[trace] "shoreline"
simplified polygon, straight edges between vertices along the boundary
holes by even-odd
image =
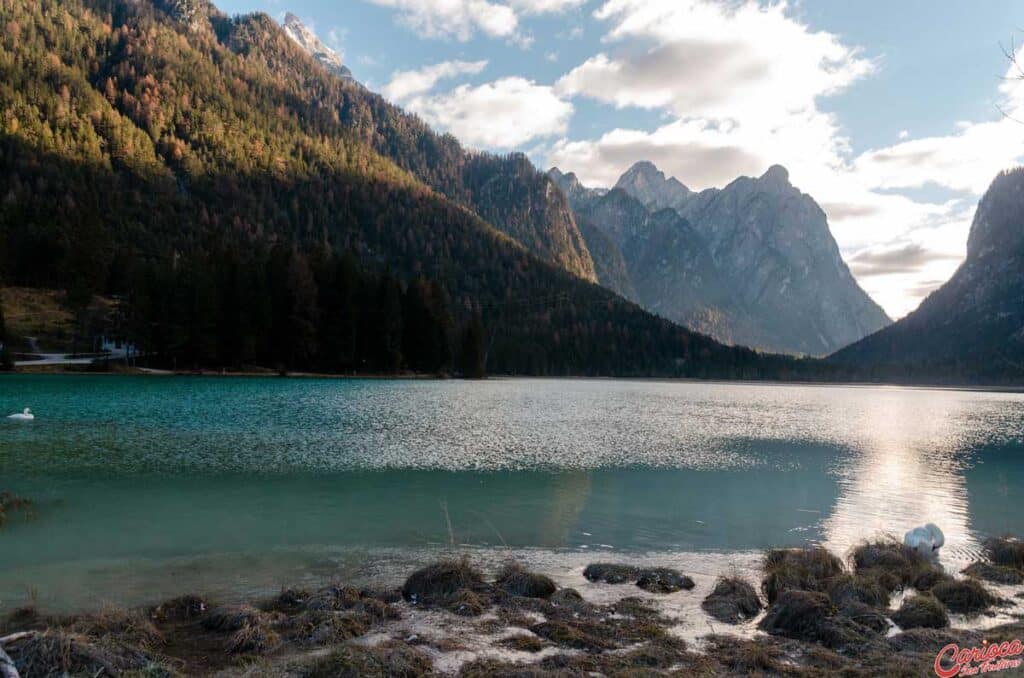
[[[703,379],[688,377],[652,377],[568,376],[490,375],[481,380],[465,379],[459,377],[409,373],[393,374],[370,373],[340,374],[309,372],[289,372],[283,375],[271,370],[226,371],[210,370],[166,370],[151,368],[130,368],[105,371],[73,370],[61,369],[60,365],[41,366],[37,369],[22,365],[15,370],[0,373],[0,377],[14,375],[65,376],[104,376],[113,377],[136,376],[169,377],[268,378],[340,380],[411,381],[501,381],[524,380],[565,381],[609,381],[651,383],[667,383],[767,386],[792,386],[850,388],[888,388],[931,391],[978,392],[1024,394],[1024,385],[990,385],[914,382],[824,381],[806,380],[749,380]]]
[[[686,563],[638,564],[625,559],[602,565],[603,554],[582,570],[576,568],[553,577],[510,560],[484,569],[455,547],[443,560],[407,572],[404,580],[354,586],[340,580],[316,589],[284,588],[276,595],[224,605],[193,593],[136,609],[107,608],[86,614],[54,616],[33,608],[19,608],[0,620],[0,644],[26,678],[48,671],[129,676],[245,676],[249,678],[314,678],[318,676],[451,676],[700,675],[924,675],[948,642],[970,647],[1024,637],[1024,544],[1015,540],[991,540],[983,570],[953,576],[895,541],[863,542],[845,562],[818,547],[771,550],[760,557],[757,570],[738,572],[726,566],[713,573],[688,572]],[[913,603],[922,597],[937,604],[938,622],[914,613]],[[1016,584],[997,584],[987,579],[1013,574]]]

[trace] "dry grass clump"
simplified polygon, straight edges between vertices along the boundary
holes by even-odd
[[[684,590],[690,590],[694,588],[695,584],[691,578],[682,574],[676,570],[668,568],[645,568],[638,571],[636,585],[642,589],[652,593],[666,594]]]
[[[400,618],[400,612],[390,604],[370,592],[346,586],[330,586],[311,594],[305,592],[285,591],[266,605],[267,609],[277,609],[293,614],[301,610],[320,611],[352,611],[361,613],[375,621],[380,621]]]
[[[447,597],[441,602],[441,606],[450,612],[459,616],[470,617],[474,617],[482,615],[487,608],[487,602],[479,594],[467,589],[462,589]]]
[[[510,663],[490,658],[484,658],[465,663],[458,674],[460,678],[550,678],[553,674],[547,670],[532,664]]]
[[[286,624],[289,639],[306,646],[321,646],[343,642],[364,635],[370,630],[371,620],[364,614],[353,612],[338,612],[327,610],[308,610],[294,617],[289,618]]]
[[[138,611],[130,611],[119,608],[106,608],[98,614],[76,619],[70,626],[70,632],[97,638],[108,638],[149,649],[163,643],[163,637],[151,620]]]
[[[841,608],[854,603],[860,603],[875,608],[884,608],[888,606],[890,594],[886,587],[874,575],[848,574],[843,574],[834,578],[829,584],[827,593],[834,604]]]
[[[1024,570],[1024,543],[1015,537],[1002,537],[988,539],[985,544],[985,552],[990,561],[994,564]]]
[[[785,652],[771,639],[742,639],[734,637],[716,634],[706,637],[712,655],[733,674],[746,675],[765,673],[775,675],[786,673],[785,666]]]
[[[317,660],[307,669],[306,678],[417,678],[434,675],[432,662],[428,656],[418,649],[400,641],[392,641],[371,647],[343,646],[326,657]]]
[[[210,607],[209,602],[201,596],[188,594],[180,596],[161,603],[150,610],[150,618],[159,623],[190,621],[202,617]]]
[[[506,565],[499,574],[495,583],[499,589],[511,595],[525,597],[547,599],[557,590],[557,586],[553,580],[546,576],[530,572],[518,563],[513,562]]]
[[[757,616],[763,607],[759,597],[753,586],[741,578],[735,577],[722,577],[717,582],[712,592],[702,602],[701,607],[711,616],[717,620],[729,624],[737,624]]]
[[[940,567],[924,556],[894,539],[887,539],[871,542],[865,542],[855,548],[852,553],[852,560],[857,574],[874,577],[876,581],[890,593],[902,588],[911,587],[921,591],[930,590],[938,583],[949,578]]]
[[[979,582],[973,579],[943,581],[932,588],[932,594],[951,611],[958,614],[971,615],[983,612],[998,602],[997,598],[992,594]]]
[[[537,637],[532,635],[517,634],[501,640],[498,644],[508,649],[520,652],[537,653],[544,649],[545,645],[543,641]]]
[[[639,569],[633,566],[620,564],[600,563],[595,563],[587,566],[582,574],[588,581],[595,582],[601,582],[609,584],[617,584],[632,583],[636,582],[639,575]]]
[[[1009,566],[999,565],[983,562],[975,562],[963,570],[962,573],[973,578],[998,584],[1009,585],[1017,585],[1024,584],[1024,571]]]
[[[576,607],[585,604],[585,602],[581,594],[575,588],[564,588],[556,591],[548,599],[553,605],[560,606]]]
[[[283,588],[280,592],[272,598],[262,602],[259,607],[265,611],[272,612],[280,612],[286,614],[295,614],[305,609],[308,602],[313,598],[313,594],[304,589],[288,588]]]
[[[892,615],[892,620],[902,629],[907,630],[917,628],[928,628],[937,629],[949,627],[949,619],[943,604],[931,594],[919,594],[905,600],[899,610]]]
[[[480,592],[487,589],[482,574],[465,558],[458,560],[443,561],[418,570],[408,577],[402,588],[402,595],[405,600],[415,603],[432,604],[441,603],[462,590]]]
[[[249,605],[215,608],[202,621],[203,627],[209,631],[231,634],[225,644],[225,648],[229,653],[236,654],[244,653],[261,654],[271,651],[280,645],[280,637],[274,629],[275,624],[278,620],[273,614],[261,611]]]
[[[813,547],[769,550],[764,561],[765,578],[762,587],[770,605],[785,591],[793,590],[823,592],[827,590],[832,579],[844,572],[842,562],[823,547]]]
[[[8,518],[8,514],[12,514],[16,511],[27,511],[32,507],[32,502],[29,498],[20,497],[10,492],[5,491],[0,493],[0,528],[6,524]]]
[[[828,648],[840,650],[867,643],[874,634],[871,629],[837,613],[828,597],[822,593],[808,591],[786,590],[781,593],[759,624],[760,629],[772,635],[779,635],[801,641],[818,643]]]
[[[94,642],[82,634],[53,630],[32,634],[17,641],[6,644],[4,648],[23,678],[42,678],[85,675],[90,676],[117,676],[126,671],[143,671],[155,666],[155,662],[145,651],[122,643]]]
[[[557,620],[552,620],[533,625],[530,629],[534,634],[557,645],[591,652],[607,650],[615,648],[617,644],[606,636],[605,629],[602,629],[600,623],[591,621],[578,621],[574,623]]]

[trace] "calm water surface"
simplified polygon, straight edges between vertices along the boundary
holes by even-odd
[[[29,424],[0,420],[0,487],[35,499],[35,511],[0,528],[0,611],[35,597],[50,608],[145,602],[191,589],[241,595],[306,581],[397,572],[451,546],[476,549],[480,557],[504,557],[510,549],[540,562],[583,562],[597,551],[603,557],[679,559],[748,562],[764,547],[819,541],[842,553],[860,539],[933,521],[947,532],[946,562],[968,562],[986,535],[1024,532],[1024,395],[916,389],[585,380],[400,381],[20,375],[0,379],[0,414],[32,407],[38,418]]]

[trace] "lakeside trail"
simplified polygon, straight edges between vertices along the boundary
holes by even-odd
[[[972,667],[1002,668],[1000,675],[1022,675],[1020,640],[1024,640],[1024,543],[1010,538],[986,542],[985,559],[954,575],[893,540],[864,543],[853,550],[847,563],[820,547],[772,550],[764,555],[758,583],[726,571],[711,585],[698,586],[686,573],[667,568],[595,563],[583,570],[577,591],[511,561],[492,574],[479,571],[469,559],[454,557],[413,572],[401,587],[357,588],[338,583],[313,591],[285,589],[272,598],[239,605],[222,605],[193,594],[141,609],[107,609],[85,615],[51,616],[33,608],[17,609],[0,623],[0,646],[22,678],[59,675],[147,677],[220,676],[317,678],[331,676],[522,676],[773,675],[784,676],[935,675],[936,657],[945,652],[938,668],[952,670],[959,661],[966,676]],[[676,597],[694,597],[685,618],[668,614],[664,602]],[[978,647],[982,662],[956,651]]]

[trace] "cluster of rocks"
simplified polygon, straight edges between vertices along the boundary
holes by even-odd
[[[918,674],[930,667],[938,650],[951,642],[966,647],[982,643],[981,633],[950,629],[950,615],[977,615],[1004,603],[979,580],[983,578],[1000,583],[1024,583],[1024,545],[1010,538],[987,543],[986,560],[968,567],[963,578],[954,577],[914,551],[896,542],[869,542],[853,550],[848,565],[821,547],[770,550],[765,556],[760,590],[739,576],[721,577],[700,604],[712,619],[727,625],[755,625],[762,634],[744,637],[712,632],[697,653],[674,632],[683,620],[668,617],[658,609],[661,595],[691,595],[695,581],[677,570],[604,563],[591,564],[582,572],[586,580],[604,585],[635,586],[656,596],[627,596],[610,604],[591,603],[573,588],[559,588],[555,581],[512,561],[490,578],[465,559],[445,560],[415,571],[399,589],[373,590],[334,585],[312,591],[289,589],[255,605],[217,606],[198,596],[185,596],[139,611],[108,610],[96,615],[47,619],[27,608],[0,622],[0,648],[21,676],[79,675],[140,676],[244,675],[251,678],[341,676],[436,676],[438,658],[447,652],[471,652],[462,642],[466,633],[494,639],[488,644],[511,653],[512,660],[485,653],[462,663],[456,671],[465,677],[623,675],[743,675]],[[421,613],[451,615],[453,633],[439,638],[404,631],[403,618],[416,619]],[[985,631],[985,639],[994,643],[1019,638],[1024,624],[1016,622]],[[905,594],[898,609],[890,610],[890,602],[900,590]]]

